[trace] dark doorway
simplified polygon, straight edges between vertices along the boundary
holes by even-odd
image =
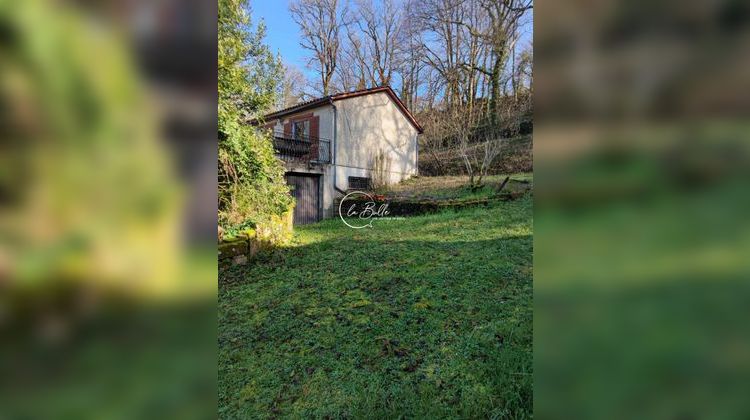
[[[294,225],[302,225],[316,222],[320,220],[319,204],[320,204],[320,175],[313,175],[293,173],[286,174],[287,183],[290,185],[292,194],[296,201],[293,217]]]

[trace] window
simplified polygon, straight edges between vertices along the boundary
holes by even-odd
[[[304,120],[302,121],[294,121],[292,124],[292,134],[294,139],[308,141],[310,140],[310,120]]]
[[[369,190],[371,187],[371,178],[367,177],[353,177],[349,176],[348,179],[348,188],[355,190]]]

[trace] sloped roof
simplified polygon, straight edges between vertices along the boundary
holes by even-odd
[[[304,102],[291,107],[287,108],[268,114],[263,118],[266,120],[275,119],[306,110],[316,108],[340,100],[382,92],[387,94],[397,107],[412,125],[416,128],[419,133],[423,133],[423,128],[416,120],[412,114],[389,86],[377,87],[349,92],[334,94]]]

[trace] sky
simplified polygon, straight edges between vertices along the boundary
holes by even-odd
[[[298,27],[288,10],[289,0],[251,0],[251,16],[253,20],[253,25],[257,24],[261,19],[265,21],[267,31],[265,41],[270,47],[273,53],[280,53],[284,63],[295,66],[311,80],[317,79],[314,71],[306,67],[308,52],[301,47],[299,42],[300,36]],[[533,16],[528,14],[521,30],[521,38],[518,43],[519,48],[526,45],[532,37]]]
[[[307,53],[299,44],[300,37],[298,27],[292,18],[288,10],[289,0],[280,0],[274,1],[270,0],[251,1],[251,14],[254,26],[261,19],[265,21],[266,27],[266,42],[270,46],[273,53],[280,53],[284,63],[296,66],[309,78],[316,76],[313,71],[306,69],[306,59]]]

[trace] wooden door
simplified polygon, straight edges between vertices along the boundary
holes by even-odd
[[[316,222],[320,220],[319,207],[320,199],[319,188],[320,176],[291,173],[286,175],[286,179],[291,188],[293,197],[295,198],[296,203],[293,216],[294,225],[301,225]]]

